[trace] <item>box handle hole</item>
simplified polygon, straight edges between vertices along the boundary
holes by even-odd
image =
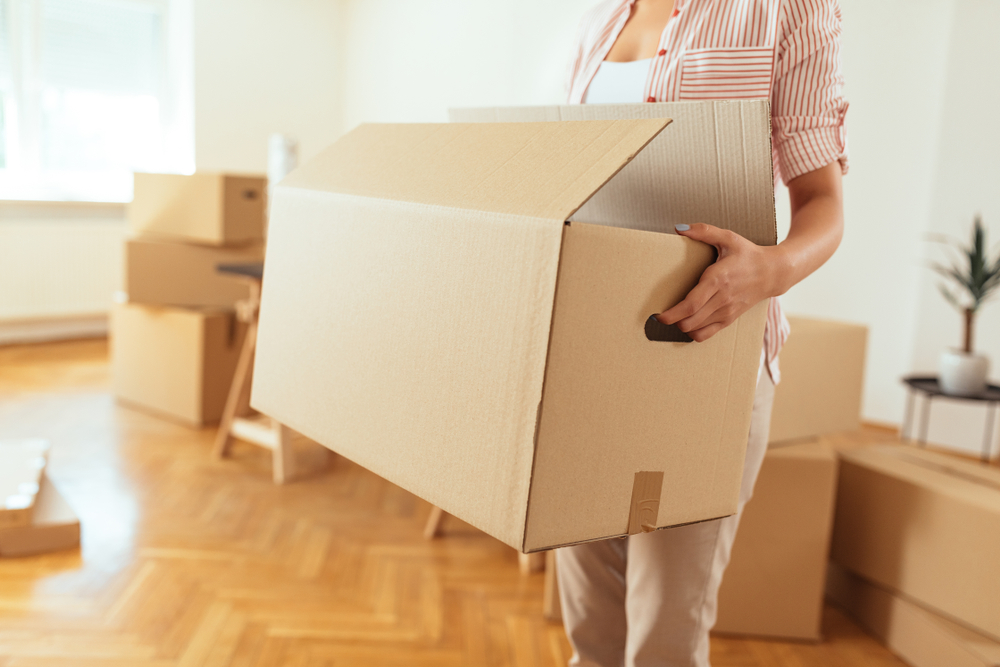
[[[255,200],[258,198],[258,194],[256,190],[251,189],[243,190],[243,195],[244,199],[251,200]]]
[[[645,322],[645,334],[648,340],[656,342],[672,342],[687,343],[692,342],[692,339],[675,325],[665,325],[656,318],[656,314],[651,314]]]

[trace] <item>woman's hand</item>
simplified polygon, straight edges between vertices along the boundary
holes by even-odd
[[[718,252],[718,260],[706,269],[698,283],[680,303],[658,315],[658,319],[665,324],[674,324],[697,342],[702,342],[730,324],[760,301],[777,293],[781,271],[776,255],[777,246],[761,247],[734,232],[705,224],[677,225],[677,234],[715,246]]]
[[[838,161],[792,179],[788,184],[792,216],[789,234],[778,246],[758,246],[733,232],[705,224],[677,225],[678,234],[713,245],[718,251],[718,260],[704,272],[699,282],[682,302],[658,315],[658,319],[665,324],[675,324],[695,341],[704,341],[731,323],[761,300],[782,294],[817,269],[831,257],[839,244],[843,233],[842,172]]]

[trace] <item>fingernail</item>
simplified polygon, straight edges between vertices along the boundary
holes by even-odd
[[[678,232],[689,231],[691,227],[687,224],[677,224],[674,229]]]

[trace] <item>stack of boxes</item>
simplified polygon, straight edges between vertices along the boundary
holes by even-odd
[[[814,641],[821,639],[821,617],[837,486],[838,458],[832,447],[817,438],[831,433],[855,431],[859,429],[867,334],[865,326],[803,317],[789,317],[792,333],[780,355],[781,383],[776,387],[768,448],[751,502],[745,507],[729,565],[720,588],[718,618],[715,628],[717,633]]]
[[[134,198],[129,210],[131,237],[125,242],[124,298],[113,310],[111,345],[115,395],[120,401],[193,426],[219,422],[233,376],[246,326],[235,319],[235,303],[250,296],[248,284],[217,272],[219,264],[263,261],[266,180],[262,177],[207,173],[185,175],[136,173]]]
[[[56,488],[45,475],[49,446],[45,440],[26,440],[0,444],[0,557],[22,556],[76,547],[79,543],[80,527],[78,519]]]
[[[843,451],[831,556],[834,563],[826,592],[914,667],[952,665],[995,667],[1000,661],[1000,470],[979,463],[898,444]]]

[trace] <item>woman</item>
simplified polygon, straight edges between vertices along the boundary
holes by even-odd
[[[749,500],[766,448],[774,385],[779,381],[778,354],[789,330],[776,298],[821,266],[835,252],[842,235],[841,177],[846,171],[845,111],[839,64],[840,12],[837,0],[605,0],[584,18],[577,42],[569,89],[569,103],[610,103],[721,99],[771,99],[775,175],[788,185],[792,215],[789,236],[777,246],[759,247],[732,232],[704,224],[677,226],[677,233],[716,246],[719,257],[684,300],[658,316],[666,324],[675,324],[697,341],[705,341],[763,299],[771,299],[740,496],[740,509]],[[739,514],[720,520],[561,549],[557,553],[564,618],[576,665],[709,665],[709,631],[715,622],[717,593],[739,522]]]

